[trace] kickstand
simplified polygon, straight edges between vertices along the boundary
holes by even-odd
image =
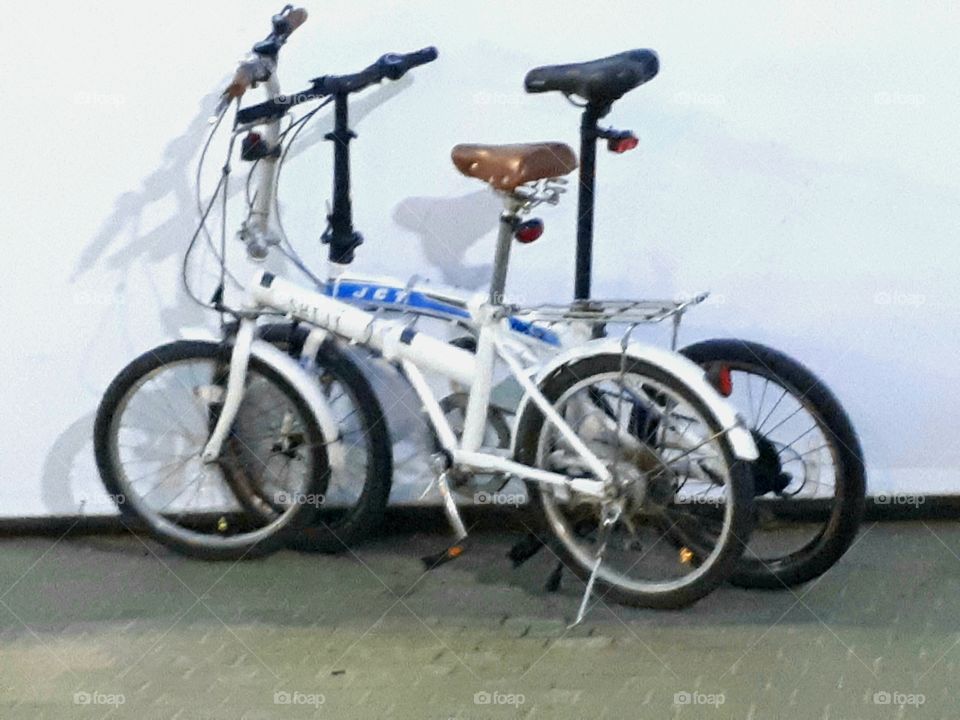
[[[543,548],[543,543],[537,535],[533,533],[529,533],[512,547],[507,555],[515,569],[527,561]]]
[[[589,577],[581,603],[575,621],[567,626],[568,631],[578,626],[584,619],[589,601],[592,595],[596,577],[601,566],[610,532],[620,515],[620,508],[614,507],[611,511],[605,509],[593,568]]]
[[[512,546],[507,555],[515,569],[531,558],[545,546],[543,542],[535,533],[530,533]],[[559,591],[564,564],[559,561],[555,568],[550,574],[544,586],[546,592],[554,593]]]
[[[563,563],[558,561],[556,566],[549,576],[545,584],[545,591],[551,593],[555,593],[559,591],[561,583],[562,572],[564,568]]]
[[[437,482],[443,502],[444,510],[456,536],[453,544],[441,552],[425,556],[421,558],[427,570],[431,570],[462,555],[465,549],[464,541],[467,536],[467,531],[460,516],[456,503],[448,483],[448,475],[445,470],[438,477]]]

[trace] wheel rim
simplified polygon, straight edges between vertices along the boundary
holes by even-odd
[[[114,411],[110,428],[110,456],[119,486],[124,490],[122,501],[160,533],[183,541],[226,549],[254,545],[274,533],[289,520],[288,514],[279,514],[270,522],[259,522],[245,514],[232,491],[223,466],[203,463],[200,459],[218,403],[222,401],[223,385],[222,372],[213,358],[188,358],[164,364],[141,377],[126,393]],[[264,416],[279,417],[278,424],[290,424],[289,415],[300,416],[291,399],[251,366],[241,409],[259,406]],[[282,488],[299,501],[310,501],[305,492],[314,469],[308,445],[302,445],[303,461],[299,472],[273,470],[276,457],[249,444],[252,438],[247,438],[247,452],[259,458],[264,472],[269,474],[276,488]],[[307,434],[301,417],[287,430]],[[263,436],[261,445],[273,446],[274,440]],[[235,445],[238,439],[232,434],[227,444]]]
[[[754,527],[743,558],[773,571],[792,565],[803,556],[814,552],[829,534],[828,529],[839,520],[841,485],[844,470],[841,457],[832,433],[806,391],[801,391],[766,367],[747,362],[710,363],[713,369],[724,368],[729,376],[729,392],[727,399],[736,407],[751,429],[776,452],[781,472],[791,475],[790,482],[778,492],[770,488],[769,477],[758,476]],[[799,510],[797,503],[808,503],[815,512],[820,505],[829,505],[828,517],[824,523],[797,522],[796,513],[788,512],[791,503]]]
[[[641,500],[632,489],[621,520],[613,527],[627,530],[615,541],[612,537],[597,577],[608,584],[643,593],[668,593],[694,583],[707,573],[729,542],[733,516],[734,489],[729,481],[730,469],[721,446],[722,438],[711,432],[708,420],[672,388],[636,372],[627,372],[621,384],[621,373],[611,372],[592,376],[568,388],[553,405],[600,459],[631,488],[645,484]],[[556,537],[583,568],[593,567],[599,510],[595,504],[565,502],[548,486],[540,488],[546,517]],[[643,443],[656,457],[635,454],[624,466],[622,447],[610,448],[610,408],[597,409],[597,392],[612,399],[616,428],[629,429],[639,406],[659,415],[660,428]],[[710,546],[698,554],[676,534],[676,513],[688,517],[692,508],[710,508],[722,525],[709,539]],[[536,461],[539,466],[557,470],[557,430],[546,420],[537,447]],[[602,431],[589,441],[583,431],[596,423],[597,411],[606,417],[606,437]],[[710,468],[708,479],[694,478],[692,470],[678,472],[684,465]],[[584,413],[583,406],[595,409]]]

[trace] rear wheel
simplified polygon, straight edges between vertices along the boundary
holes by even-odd
[[[329,474],[325,440],[314,413],[301,395],[276,370],[251,356],[240,413],[260,418],[259,431],[239,437],[234,426],[217,463],[204,463],[200,457],[223,404],[229,349],[215,342],[178,341],[146,352],[123,369],[108,388],[98,409],[94,434],[96,461],[104,484],[126,519],[142,522],[153,537],[181,553],[208,559],[233,559],[264,554],[280,547],[290,532],[308,523],[326,490]],[[252,517],[233,494],[237,482],[258,487],[281,508],[269,519]],[[239,457],[248,458],[242,465],[234,461]]]
[[[331,553],[342,552],[362,542],[380,526],[388,503],[392,480],[392,445],[388,428],[379,402],[369,382],[353,360],[332,343],[325,343],[317,352],[312,371],[338,425],[344,453],[344,465],[333,472],[321,506],[312,524],[289,537],[288,546],[299,550]],[[272,499],[277,495],[258,484],[247,485],[242,479],[247,475],[239,474],[236,492],[247,510],[262,521],[269,521],[284,508]],[[308,333],[306,328],[285,324],[272,324],[259,329],[259,337],[298,358]],[[237,420],[237,435],[242,438],[248,433],[256,436],[261,419],[248,413],[241,413]],[[252,459],[241,454],[238,459],[242,467]]]
[[[561,367],[543,381],[540,389],[554,408],[615,477],[613,504],[547,484],[527,483],[532,508],[541,518],[561,560],[582,578],[590,577],[601,543],[606,545],[597,578],[597,596],[640,607],[677,608],[692,604],[729,578],[749,533],[752,488],[749,465],[735,458],[721,425],[694,391],[663,369],[639,359],[606,354],[588,357]],[[577,477],[591,477],[588,468],[542,412],[531,404],[524,411],[517,429],[517,459],[525,464]],[[698,547],[678,546],[673,540],[677,528],[697,528]]]
[[[848,550],[856,535],[864,508],[865,478],[863,458],[857,434],[839,402],[819,378],[803,365],[780,352],[760,344],[733,339],[707,340],[679,351],[706,369],[709,378],[729,399],[750,425],[761,456],[754,465],[755,501],[755,522],[752,537],[731,582],[746,587],[779,589],[806,582],[823,574]]]

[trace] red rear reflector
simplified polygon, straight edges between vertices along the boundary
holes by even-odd
[[[530,243],[540,238],[544,230],[544,225],[542,221],[538,219],[532,219],[523,222],[517,225],[514,234],[515,239],[522,243]]]
[[[719,368],[717,372],[716,385],[718,392],[725,397],[729,397],[733,391],[733,385],[731,371],[729,367],[724,365]]]
[[[632,135],[628,135],[620,138],[611,138],[608,142],[608,149],[613,152],[618,153],[623,153],[636,148],[639,143],[638,137]]]

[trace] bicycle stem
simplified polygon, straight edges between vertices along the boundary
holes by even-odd
[[[337,274],[338,266],[345,266],[353,262],[355,249],[363,242],[362,235],[354,230],[352,223],[352,207],[350,195],[350,163],[349,142],[357,136],[349,129],[348,114],[348,93],[339,93],[334,96],[335,125],[333,131],[325,135],[325,139],[334,143],[334,180],[332,210],[328,218],[329,226],[321,238],[322,242],[329,245],[329,259],[331,275]]]

